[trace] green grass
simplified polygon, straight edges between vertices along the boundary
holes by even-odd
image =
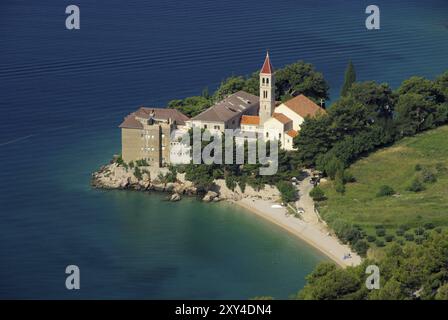
[[[448,125],[421,134],[414,137],[404,139],[390,147],[382,149],[355,163],[349,169],[356,178],[356,183],[346,184],[346,192],[342,195],[334,190],[333,182],[323,183],[321,186],[328,199],[320,204],[320,210],[322,217],[330,223],[338,219],[361,226],[367,235],[375,235],[375,225],[383,225],[387,233],[395,236],[395,241],[404,237],[396,235],[396,229],[403,224],[408,224],[411,228],[408,232],[414,234],[415,228],[420,227],[429,222],[438,227],[448,227],[448,171],[440,172],[436,170],[437,165],[443,164],[448,169]],[[415,169],[417,164],[436,173],[437,183],[424,183],[425,190],[417,193],[406,190],[413,180],[422,174]],[[382,185],[387,185],[393,188],[397,194],[393,196],[378,197],[377,193]],[[384,241],[384,237],[376,237]]]

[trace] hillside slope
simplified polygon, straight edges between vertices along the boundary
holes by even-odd
[[[341,195],[334,190],[333,182],[328,182],[321,185],[328,199],[320,204],[321,216],[332,225],[338,220],[352,224],[359,225],[366,234],[371,236],[369,241],[374,243],[376,238],[386,243],[395,241],[404,242],[407,234],[412,234],[415,239],[424,235],[421,230],[415,230],[426,225],[426,229],[448,226],[448,125],[426,132],[410,138],[406,138],[390,147],[384,148],[357,162],[349,168],[355,177],[357,182],[346,185],[346,192]],[[437,181],[423,183],[424,190],[419,192],[408,191],[409,186],[416,179],[423,181],[428,174],[435,177]],[[378,192],[383,184],[392,187],[396,194],[392,196],[377,196]],[[378,228],[386,230],[386,235],[393,235],[393,240],[377,232]],[[407,236],[407,241],[415,241],[411,237]]]

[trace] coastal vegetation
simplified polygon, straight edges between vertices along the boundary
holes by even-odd
[[[345,73],[344,82],[341,91],[341,97],[343,97],[347,95],[351,87],[356,80],[356,74],[354,66],[351,60],[350,60]]]
[[[386,248],[380,259],[366,259],[359,266],[342,269],[331,263],[320,263],[312,273],[307,276],[307,284],[302,290],[292,297],[293,299],[308,300],[335,300],[339,299],[348,300],[410,300],[414,299],[431,300],[448,300],[448,294],[448,247],[448,233],[439,229],[429,231],[426,238],[419,243],[408,242],[402,246],[395,242]],[[368,290],[366,286],[366,269],[368,265],[378,265],[380,272],[380,288],[375,290]]]
[[[421,241],[427,237],[429,231],[437,227],[446,228],[448,224],[448,167],[448,126],[444,126],[410,137],[405,138],[393,145],[377,151],[369,156],[358,161],[349,168],[356,178],[356,182],[347,184],[345,193],[341,194],[336,191],[334,185],[336,181],[321,184],[320,188],[326,193],[327,199],[319,203],[320,214],[333,228],[340,238],[355,245],[357,240],[370,239],[369,246],[375,249],[384,245],[389,246],[395,243],[401,244],[411,241]]]
[[[322,74],[316,71],[313,65],[299,60],[298,62],[287,65],[283,68],[276,70],[276,90],[276,100],[281,101],[285,101],[300,94],[303,94],[317,103],[320,103],[320,98],[325,100],[329,98],[329,87]],[[209,94],[208,89],[204,89],[200,96],[194,96],[181,99],[171,100],[168,104],[168,108],[173,108],[178,110],[190,117],[194,117],[225,97],[238,91],[243,90],[249,93],[259,96],[259,73],[255,72],[248,76],[232,76],[222,81],[220,85],[213,94]]]

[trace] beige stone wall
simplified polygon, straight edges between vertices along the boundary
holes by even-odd
[[[141,137],[141,130],[137,129],[122,128],[122,157],[125,162],[135,161],[142,158],[142,154],[141,149],[143,146],[143,141]]]
[[[134,129],[122,128],[122,156],[124,161],[128,163],[134,161],[144,159],[148,161],[151,165],[158,166],[162,166],[169,163],[170,159],[170,136],[172,125],[168,124],[156,124],[154,125],[145,125],[143,129]]]

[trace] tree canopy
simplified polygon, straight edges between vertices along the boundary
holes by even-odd
[[[350,60],[346,69],[345,73],[343,86],[341,90],[341,96],[343,97],[347,96],[351,87],[356,80],[356,74],[354,66],[351,60]]]
[[[417,299],[431,300],[436,299],[448,299],[448,252],[448,233],[433,230],[421,244],[407,243],[403,246],[394,244],[387,248],[383,257],[376,260],[365,260],[360,266],[341,269],[330,263],[320,263],[307,278],[307,284],[294,298],[299,299],[335,300],[340,299],[388,300]],[[368,290],[365,285],[367,277],[365,273],[366,267],[372,264],[377,265],[380,270],[380,290]]]

